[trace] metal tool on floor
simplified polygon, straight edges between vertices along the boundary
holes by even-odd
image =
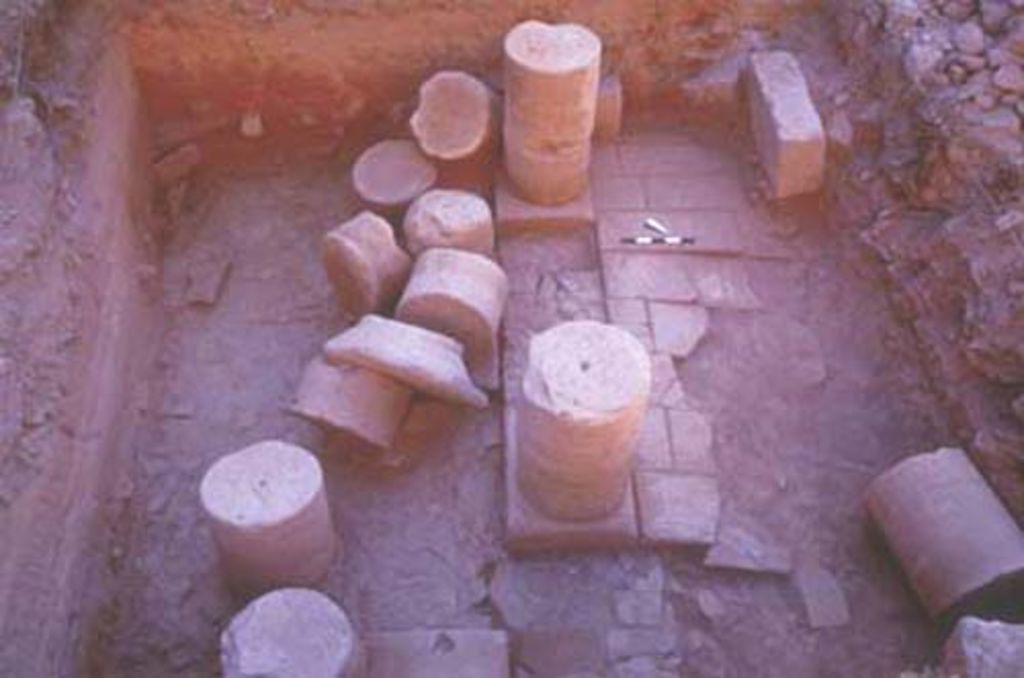
[[[643,227],[658,234],[657,236],[641,236],[621,237],[620,242],[624,244],[643,245],[654,245],[687,246],[696,244],[696,239],[692,237],[672,235],[668,228],[658,220],[652,217],[647,217],[643,223]]]

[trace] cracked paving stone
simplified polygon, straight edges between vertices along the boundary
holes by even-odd
[[[672,304],[652,302],[650,306],[651,323],[653,330],[654,344],[657,351],[681,358],[689,356],[696,348],[708,331],[709,323],[709,313],[704,307],[696,305]]]

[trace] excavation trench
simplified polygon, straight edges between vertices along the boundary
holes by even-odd
[[[606,31],[608,54],[626,81],[627,117],[621,137],[597,148],[590,175],[598,223],[637,224],[650,214],[686,214],[699,228],[724,214],[739,226],[740,254],[699,253],[711,268],[724,259],[738,270],[757,304],[725,303],[710,310],[710,329],[690,357],[666,363],[683,387],[688,408],[701,413],[713,426],[712,459],[689,459],[698,472],[716,475],[722,491],[722,526],[789,549],[795,563],[813,563],[830,571],[845,593],[851,621],[840,628],[809,630],[801,594],[788,577],[702,567],[700,552],[639,546],[619,552],[511,556],[504,546],[503,396],[482,412],[444,406],[404,443],[415,454],[399,469],[324,433],[289,412],[302,369],[329,338],[348,326],[321,265],[320,242],[324,232],[363,209],[349,182],[352,161],[370,142],[402,132],[419,79],[440,67],[460,67],[494,80],[499,35],[516,17],[496,12],[458,48],[445,21],[464,26],[482,17],[468,9],[390,17],[383,48],[373,51],[364,32],[381,17],[337,17],[301,12],[281,17],[242,16],[236,27],[219,13],[150,13],[132,23],[126,37],[135,76],[124,70],[113,89],[131,93],[139,85],[140,145],[151,150],[131,165],[134,175],[151,176],[150,161],[189,142],[201,148],[202,162],[184,181],[151,187],[151,214],[133,224],[159,245],[157,258],[113,253],[112,267],[137,272],[145,292],[123,348],[134,346],[142,369],[121,400],[135,413],[103,514],[104,550],[82,633],[84,670],[103,676],[213,675],[218,667],[218,634],[241,605],[226,589],[197,495],[201,476],[219,456],[266,438],[288,440],[320,453],[341,550],[321,588],[344,607],[361,632],[434,628],[504,628],[512,634],[513,662],[528,676],[602,669],[642,651],[691,676],[893,675],[928,663],[940,641],[877,536],[865,527],[861,496],[871,478],[907,455],[950,443],[942,414],[932,397],[912,337],[891,310],[881,272],[822,199],[801,199],[769,208],[760,198],[749,133],[722,134],[656,97],[650,81],[683,66],[661,41],[647,54],[631,41],[651,18],[641,12],[587,16],[557,10]],[[631,300],[618,291],[646,274],[624,260],[637,253],[602,253],[600,226],[550,236],[534,250],[499,229],[499,254],[514,289],[505,323],[527,328],[585,316],[618,324],[656,346],[662,304]],[[671,406],[655,408],[643,431],[651,454],[676,454],[691,431]],[[636,606],[653,592],[655,621],[637,626]],[[673,17],[689,41],[700,41],[689,16]],[[263,133],[242,132],[242,118],[258,113]],[[556,291],[530,290],[539,269]],[[308,29],[315,38],[298,48],[288,41]]]

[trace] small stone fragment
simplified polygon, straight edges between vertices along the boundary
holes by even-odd
[[[353,327],[328,341],[324,348],[328,362],[334,364],[345,363],[362,366],[391,376],[397,380],[410,385],[415,389],[442,399],[483,409],[488,403],[488,396],[473,384],[463,361],[463,347],[455,340],[436,332],[371,314],[365,316]]]
[[[169,187],[188,177],[202,162],[202,153],[200,147],[193,143],[187,143],[162,155],[154,164],[153,168],[155,180],[158,186],[165,188]]]
[[[642,537],[649,541],[665,544],[712,544],[716,540],[721,503],[717,481],[713,478],[701,475],[692,475],[672,472],[640,470],[636,474],[636,484]]]
[[[954,29],[952,38],[954,44],[959,51],[965,54],[972,55],[982,54],[985,49],[985,33],[981,26],[974,22],[966,22],[959,25]]]
[[[776,198],[784,198],[817,191],[824,183],[826,147],[825,135],[821,119],[810,96],[805,78],[796,57],[786,51],[754,53],[750,58],[749,95],[751,103],[752,122],[759,154]]]
[[[287,588],[274,591],[254,600],[235,616],[221,635],[221,667],[225,678],[346,678],[356,675],[360,655],[359,644],[354,628],[344,611],[325,595],[309,589]]]
[[[397,245],[392,227],[385,219],[367,210],[325,234],[321,245],[322,261],[342,307],[356,316],[388,309],[394,304],[407,280],[412,266],[411,258]]]
[[[419,105],[410,120],[410,126],[423,152],[428,156],[444,160],[457,160],[472,156],[487,146],[495,131],[492,94],[486,85],[467,73],[456,71],[441,71],[424,82],[419,89]]]
[[[337,549],[337,539],[334,533],[323,484],[323,476],[319,462],[312,454],[300,447],[279,441],[264,441],[220,458],[205,473],[200,486],[202,506],[212,528],[225,573],[232,587],[244,592],[259,591],[282,586],[310,586],[324,577]]]
[[[594,131],[594,137],[598,142],[607,143],[615,140],[619,135],[621,129],[623,112],[623,92],[621,80],[617,75],[610,75],[601,79],[598,90]]]
[[[958,622],[952,634],[946,641],[944,647],[943,675],[954,676],[961,678],[1019,678],[1024,662],[1024,625],[1003,623],[998,621],[988,621],[973,617],[963,617]]]
[[[490,207],[484,199],[473,193],[457,190],[434,189],[426,192],[415,200],[405,215],[403,226],[407,248],[414,257],[427,249],[437,247],[464,250],[490,256],[494,254],[494,226]]]
[[[362,199],[371,204],[387,208],[402,208],[422,193],[432,187],[437,179],[437,172],[433,165],[422,153],[414,141],[403,139],[389,139],[378,143],[363,152],[356,161],[352,174],[354,188]]]
[[[258,138],[264,136],[264,126],[260,113],[255,111],[247,111],[242,116],[240,123],[240,132],[243,137],[250,139]]]
[[[689,356],[696,348],[708,330],[709,316],[706,308],[696,305],[673,304],[650,302],[649,307],[656,351],[682,358]]]
[[[845,626],[850,620],[848,607],[845,596],[839,583],[830,572],[814,562],[804,560],[797,568],[794,575],[796,585],[802,597],[809,622],[812,628],[827,628]]]
[[[413,393],[411,388],[387,376],[359,367],[348,365],[330,365],[319,355],[309,363],[302,376],[293,408],[294,412],[323,426],[344,431],[380,448],[389,449],[410,407]]]

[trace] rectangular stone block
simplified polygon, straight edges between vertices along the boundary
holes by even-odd
[[[496,221],[499,233],[537,230],[582,228],[592,225],[595,219],[594,205],[589,182],[586,189],[574,200],[558,205],[539,205],[528,202],[520,198],[515,192],[506,176],[502,174],[498,178],[495,190],[495,203]]]
[[[607,250],[601,252],[601,257],[606,291],[609,296],[620,298],[641,298],[651,300],[693,302],[698,298],[698,293],[681,261],[682,257],[642,252],[624,252]]]
[[[782,51],[754,53],[750,58],[747,83],[751,114],[751,123],[762,164],[771,184],[775,198],[784,198],[817,191],[824,183],[826,155],[826,138],[823,123],[813,102],[798,61],[792,54]]]
[[[367,634],[365,641],[367,656],[367,677],[372,678],[479,678],[484,676],[496,678],[510,678],[509,642],[506,632],[481,629],[459,630],[421,630],[397,632],[382,632]]]
[[[587,521],[560,521],[549,517],[536,510],[520,492],[517,480],[518,447],[515,433],[516,429],[515,406],[508,406],[505,411],[505,474],[506,506],[505,545],[509,550],[519,552],[543,550],[555,551],[620,548],[635,545],[639,539],[633,484],[629,483],[624,501],[616,512],[597,520]]]
[[[717,533],[721,501],[719,496],[717,480],[708,476],[651,470],[636,471],[635,479],[639,508],[641,534],[644,540],[662,544],[685,545],[709,545],[714,543]]]

